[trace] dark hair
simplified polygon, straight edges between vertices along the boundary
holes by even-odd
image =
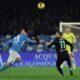
[[[25,25],[21,25],[19,28],[19,33],[24,29],[27,33],[28,31],[28,29],[26,25],[24,24]]]
[[[62,37],[62,32],[58,31],[56,32],[59,33]]]

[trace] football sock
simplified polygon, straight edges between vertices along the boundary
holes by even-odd
[[[58,70],[63,77],[64,75],[62,69],[59,67],[57,67]]]
[[[3,66],[0,66],[0,72],[5,70],[11,66],[10,64],[4,63],[3,62]]]

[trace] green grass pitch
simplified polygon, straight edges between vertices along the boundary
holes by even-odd
[[[2,72],[0,72],[0,80],[80,80],[80,68],[78,68],[75,70],[74,71],[74,76],[70,77],[72,76],[69,76],[69,73],[68,68],[65,68],[64,71],[65,75],[62,79],[60,76],[60,75],[56,69],[57,68],[52,67],[54,68],[48,67],[50,68],[32,68],[22,67],[24,68],[19,67],[15,68],[13,67],[11,68],[10,68]]]

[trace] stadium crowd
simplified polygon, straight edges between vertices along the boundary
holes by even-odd
[[[80,21],[80,15],[79,17],[80,12],[79,7],[80,6],[78,1],[77,0],[75,4],[75,0],[71,1],[70,0],[64,1],[64,0],[60,2],[61,1],[51,0],[46,0],[48,1],[44,0],[46,1],[42,0],[43,1],[44,1],[46,5],[45,9],[41,10],[40,11],[37,7],[37,3],[40,1],[36,0],[37,1],[33,0],[34,1],[30,0],[24,0],[26,1],[22,0],[24,1],[20,0],[19,1],[17,0],[12,0],[14,1],[8,0],[0,0],[0,35],[3,34],[1,35],[6,34],[16,34],[18,33],[18,29],[24,24],[27,26],[25,27],[28,27],[30,33],[34,34],[32,35],[37,34],[42,34],[40,33],[50,34],[54,34],[55,32],[55,31],[59,29],[59,23],[60,21],[67,22],[75,22]]]
[[[37,37],[39,41],[38,40],[39,43],[35,45],[25,44],[23,49],[21,50],[24,51],[31,51],[42,52],[46,51],[47,46],[54,40],[54,35],[47,35],[41,34],[43,35],[38,35]],[[3,52],[8,51],[10,46],[11,45],[7,45],[4,49],[3,46],[4,46],[6,41],[7,41],[13,37],[15,37],[11,35],[7,35],[5,36],[1,36],[0,39],[0,51]],[[80,35],[78,38],[77,36],[77,41],[75,45],[74,44],[75,48],[75,51],[80,51]],[[54,46],[47,51],[51,52],[55,52]],[[36,40],[35,37],[32,37],[33,40]]]

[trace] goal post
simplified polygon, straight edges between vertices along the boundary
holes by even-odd
[[[77,29],[79,29],[80,31],[80,22],[60,22],[59,25],[59,29],[62,33],[63,31],[63,26],[72,28]],[[78,26],[78,27],[77,28],[77,26]]]
[[[63,34],[65,32],[65,28],[68,28],[69,27],[76,37],[77,40],[75,45],[76,47],[75,46],[75,51],[80,51],[80,22],[60,22],[59,25],[59,29]]]

